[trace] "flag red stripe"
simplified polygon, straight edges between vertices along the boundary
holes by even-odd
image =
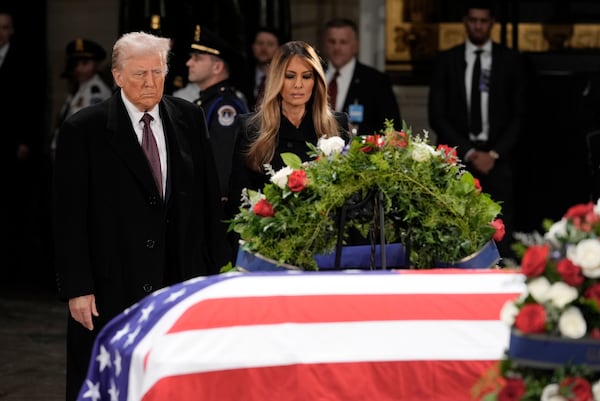
[[[368,294],[334,295],[277,296],[209,299],[201,301],[193,305],[182,314],[169,331],[171,333],[182,331],[222,327],[259,324],[274,324],[286,322],[308,323],[377,320],[498,320],[500,311],[507,299],[517,296],[518,294],[489,294],[392,294],[374,295]]]
[[[162,378],[143,396],[142,401],[162,401],[166,400],[189,401],[262,401],[266,400],[289,401],[361,401],[366,400],[389,401],[472,401],[471,390],[483,374],[491,368],[497,361],[414,361],[410,362],[369,362],[312,364],[275,367],[239,369],[215,372],[189,374]]]

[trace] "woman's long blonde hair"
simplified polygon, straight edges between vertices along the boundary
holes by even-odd
[[[290,41],[280,46],[275,53],[268,69],[264,95],[257,112],[251,119],[248,124],[259,131],[259,137],[250,147],[246,156],[249,167],[257,171],[261,171],[264,164],[270,163],[274,155],[281,118],[281,105],[282,99],[280,93],[284,84],[286,69],[292,57],[297,56],[309,63],[312,67],[315,81],[311,98],[307,104],[307,108],[312,105],[312,114],[314,123],[316,138],[334,136],[338,135],[339,129],[337,122],[327,102],[327,86],[324,72],[320,58],[312,46],[303,41]]]

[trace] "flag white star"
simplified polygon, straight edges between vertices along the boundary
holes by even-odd
[[[88,387],[87,391],[83,394],[82,398],[90,398],[94,401],[96,401],[101,398],[99,390],[99,387],[100,383],[98,382],[95,384],[91,381],[88,379],[86,379],[86,384]]]
[[[173,302],[175,301],[185,294],[186,290],[187,289],[183,288],[182,289],[176,292],[171,293],[167,299],[166,298],[165,303]]]
[[[135,331],[128,335],[127,337],[127,341],[122,345],[127,346],[128,346],[132,344],[135,340],[140,331],[141,330],[139,326],[138,326]]]
[[[100,348],[99,353],[96,357],[96,361],[98,361],[100,365],[99,367],[99,371],[102,372],[107,366],[110,367],[111,365],[110,358],[110,354],[107,350],[104,345],[101,345]]]
[[[110,401],[118,401],[119,397],[119,391],[114,381],[115,380],[111,380],[111,384],[109,389],[108,392],[110,396]]]
[[[154,303],[151,303],[151,304],[141,310],[141,316],[138,321],[138,323],[140,323],[148,320],[149,317],[154,308]]]
[[[112,339],[111,339],[110,343],[113,343],[119,340],[126,334],[129,332],[129,323],[127,323],[123,328],[116,332]]]
[[[115,357],[113,362],[114,364],[115,371],[115,375],[118,377],[120,374],[122,368],[121,363],[122,359],[118,350],[119,349],[115,350]]]

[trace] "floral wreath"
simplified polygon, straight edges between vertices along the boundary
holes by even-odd
[[[392,121],[387,120],[380,134],[354,137],[348,145],[339,137],[321,138],[316,146],[309,143],[311,161],[303,163],[297,155],[288,152],[281,155],[286,166],[277,172],[266,165],[270,180],[260,192],[244,189],[239,213],[230,221],[229,229],[239,233],[243,249],[285,263],[312,270],[318,269],[314,255],[333,252],[337,243],[338,227],[338,212],[342,206],[363,201],[372,190],[379,191],[383,207],[385,239],[387,243],[399,242],[408,245],[411,268],[433,268],[438,261],[456,261],[474,253],[492,239],[499,241],[505,233],[502,220],[497,218],[502,207],[482,190],[478,180],[465,170],[454,149],[446,145],[429,146],[427,132],[414,136],[405,122],[401,131],[394,130]],[[373,226],[373,216],[367,212],[359,213],[347,222],[344,237],[346,243],[348,229],[353,228],[366,237]]]
[[[546,368],[542,362],[549,356],[533,354],[527,362],[515,358],[512,343],[505,358],[476,386],[484,401],[600,401],[600,373],[597,360],[600,347],[600,204],[589,203],[573,205],[558,222],[544,220],[543,226],[546,231],[544,235],[516,233],[516,237],[521,241],[513,246],[521,258],[521,271],[525,277],[526,291],[518,299],[507,301],[501,312],[501,318],[512,330],[512,336],[538,341],[554,341],[547,349],[559,353],[557,346],[566,347],[567,357],[561,365],[554,363]],[[591,363],[574,364],[571,359],[577,356],[574,347],[578,344],[586,344],[584,358],[590,358]]]

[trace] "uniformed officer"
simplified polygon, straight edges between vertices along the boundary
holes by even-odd
[[[106,52],[99,44],[87,39],[78,38],[68,43],[66,47],[65,70],[60,76],[68,80],[69,89],[69,93],[61,109],[57,123],[57,127],[50,147],[53,153],[56,145],[58,129],[64,120],[69,116],[88,106],[99,103],[111,96],[112,90],[100,74],[101,63],[106,58]]]
[[[232,85],[230,78],[231,66],[240,62],[241,56],[221,38],[203,27],[196,25],[193,39],[190,50],[190,56],[186,63],[189,82],[197,85],[200,97],[194,102],[202,107],[206,115],[207,125],[217,164],[222,197],[225,202],[228,190],[234,140],[235,126],[237,122],[236,115],[248,112],[248,108],[244,95]]]

